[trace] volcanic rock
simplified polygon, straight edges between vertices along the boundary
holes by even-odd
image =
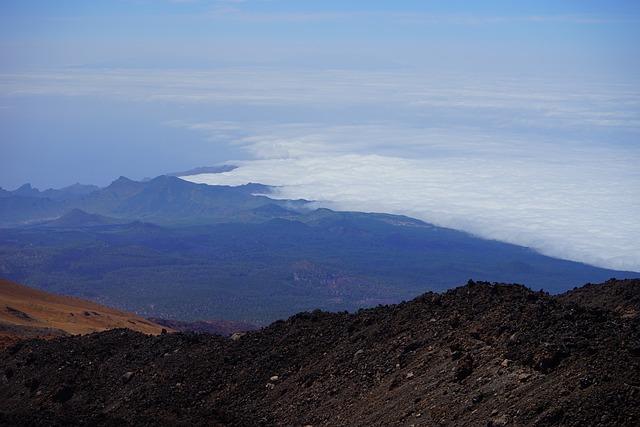
[[[348,313],[305,312],[275,323],[259,331],[250,331],[234,340],[217,335],[180,333],[152,336],[124,329],[44,341],[34,340],[20,342],[0,353],[0,425],[188,426],[427,426],[442,425],[519,426],[640,425],[640,318],[626,316],[605,304],[594,308],[566,296],[555,297],[517,285],[473,282],[442,294],[427,293],[409,302]],[[590,297],[607,302],[620,284],[636,297],[640,291],[639,279],[589,288]]]

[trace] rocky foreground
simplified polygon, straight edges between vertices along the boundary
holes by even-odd
[[[593,285],[555,297],[516,285],[474,283],[440,294],[429,293],[406,303],[363,310],[353,314],[316,312],[299,314],[264,329],[229,338],[206,334],[174,333],[150,336],[124,329],[48,341],[32,340],[17,343],[0,354],[0,425],[172,426],[421,426],[444,425],[477,426],[583,426],[640,425],[640,324],[639,310],[640,280],[610,281],[602,285]]]

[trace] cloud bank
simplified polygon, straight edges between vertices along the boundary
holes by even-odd
[[[640,35],[640,8],[631,1],[583,2],[304,2],[297,0],[181,0],[82,2],[82,7],[65,8],[51,2],[22,0],[0,13],[0,185],[18,186],[29,181],[40,186],[65,186],[77,181],[104,185],[119,174],[137,178],[233,161],[241,167],[228,174],[188,178],[213,183],[238,184],[251,181],[277,185],[280,197],[305,198],[336,208],[402,213],[488,237],[526,245],[548,254],[608,267],[640,270],[639,192],[640,128],[640,65],[637,46]]]
[[[640,221],[636,219],[640,206],[640,173],[637,166],[639,160],[637,92],[593,86],[587,91],[580,91],[577,86],[535,91],[532,86],[498,86],[492,91],[486,86],[439,85],[431,83],[407,86],[407,92],[384,98],[387,104],[410,109],[415,118],[404,121],[350,124],[243,122],[199,122],[177,121],[170,124],[204,133],[212,141],[228,141],[251,153],[257,160],[235,162],[239,168],[227,173],[186,177],[189,181],[220,185],[237,185],[254,182],[277,186],[276,197],[314,200],[316,205],[337,209],[405,214],[438,225],[466,231],[479,236],[531,247],[547,255],[614,269],[640,271]],[[349,102],[367,104],[364,98],[351,97]]]
[[[275,198],[316,200],[316,205],[335,209],[404,214],[438,225],[466,231],[482,237],[509,242],[533,248],[548,255],[609,268],[640,271],[640,226],[637,220],[638,205],[637,190],[640,186],[640,176],[631,166],[623,170],[611,170],[605,164],[585,158],[573,160],[573,166],[551,159],[520,160],[512,157],[485,161],[469,158],[426,158],[415,160],[384,156],[344,154],[345,155],[262,160],[241,162],[239,168],[223,174],[205,174],[183,178],[193,182],[221,185],[238,185],[254,181],[278,187]],[[595,157],[603,153],[589,153]],[[621,189],[620,182],[627,182]]]
[[[200,136],[203,145],[210,145],[211,159],[203,157],[199,166],[231,162],[241,167],[226,173],[184,178],[196,182],[231,185],[255,182],[277,186],[277,197],[314,200],[317,205],[338,209],[405,214],[435,224],[533,248],[545,254],[608,268],[640,271],[640,168],[640,93],[637,82],[569,77],[546,78],[440,74],[411,69],[375,70],[288,68],[215,69],[72,69],[26,73],[6,73],[0,81],[0,93],[7,99],[37,96],[89,98],[104,97],[142,108],[163,104],[172,118],[161,122],[163,126]],[[234,147],[255,160],[233,161],[216,157],[226,147]]]

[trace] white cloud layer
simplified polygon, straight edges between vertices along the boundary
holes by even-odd
[[[373,73],[337,72],[297,76],[296,85],[285,79],[263,81],[263,95],[275,106],[301,107],[306,103],[325,109],[330,105],[345,107],[345,114],[357,117],[359,112],[379,120],[342,121],[336,118],[319,122],[175,121],[171,124],[204,133],[212,142],[226,141],[243,149],[260,160],[237,162],[241,167],[229,173],[187,178],[197,182],[237,185],[252,181],[277,186],[279,198],[305,198],[333,208],[405,214],[439,225],[468,231],[476,235],[532,247],[545,254],[609,268],[640,271],[640,221],[636,220],[640,207],[640,144],[640,95],[636,84],[568,79],[547,80],[486,78],[460,79],[398,71]]]
[[[183,178],[195,182],[219,185],[238,185],[250,182],[258,182],[279,187],[274,197],[289,199],[305,198],[317,201],[317,205],[337,209],[405,214],[439,225],[467,231],[482,237],[500,240],[534,248],[545,254],[604,267],[640,271],[640,225],[637,219],[640,175],[633,167],[631,159],[616,159],[629,166],[613,170],[601,162],[586,158],[574,160],[570,165],[556,159],[527,161],[515,158],[481,160],[470,158],[426,158],[415,160],[373,155],[346,155],[277,159],[241,162],[239,168],[227,173],[198,175]]]
[[[67,69],[54,72],[6,73],[0,80],[0,95],[7,99],[30,96],[106,97],[137,105],[172,105],[174,119],[164,121],[164,125],[200,133],[204,142],[211,145],[211,160],[202,158],[202,165],[223,162],[216,155],[222,145],[241,149],[256,160],[231,162],[241,167],[230,172],[186,178],[195,182],[230,185],[254,182],[278,186],[278,198],[304,198],[335,209],[398,213],[483,236],[534,248],[545,254],[609,268],[640,271],[640,92],[638,82],[568,77],[536,78],[434,74],[412,69],[375,70],[287,69],[218,69],[202,70],[152,69]]]
[[[286,0],[135,0],[111,2],[82,2],[83,7],[73,8],[23,0],[3,9],[0,21],[0,182],[11,186],[30,181],[54,185],[79,181],[103,185],[118,174],[135,178],[244,159],[233,172],[189,179],[233,185],[251,181],[279,186],[279,197],[310,199],[334,208],[401,213],[482,236],[530,246],[547,254],[602,266],[640,271],[640,102],[639,9],[633,1],[581,2],[333,2]]]

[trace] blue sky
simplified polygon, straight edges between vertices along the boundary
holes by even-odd
[[[535,248],[547,254],[603,266],[640,270],[640,225],[636,218],[640,205],[640,140],[640,3],[636,1],[344,1],[217,0],[5,1],[0,1],[0,187],[13,189],[28,181],[42,190],[80,183],[106,185],[121,175],[136,179],[203,166],[232,163],[242,166],[229,174],[191,179],[214,183],[238,184],[249,180],[279,185],[282,197],[303,197],[334,208],[405,213],[433,223]]]
[[[493,68],[507,67],[526,71],[531,67],[552,71],[582,66],[606,69],[639,65],[633,47],[638,38],[640,6],[635,1],[446,1],[283,1],[273,0],[172,2],[164,0],[151,1],[117,0],[96,2],[78,1],[3,1],[0,10],[4,66],[33,65],[105,65],[158,63],[178,67],[185,61],[189,63],[236,61],[245,62],[292,63],[304,56],[334,56],[339,61],[339,54],[367,56],[382,63],[395,62],[404,65],[432,66],[429,56],[451,63],[439,64],[445,69],[458,66],[486,68],[483,60],[494,62]]]

